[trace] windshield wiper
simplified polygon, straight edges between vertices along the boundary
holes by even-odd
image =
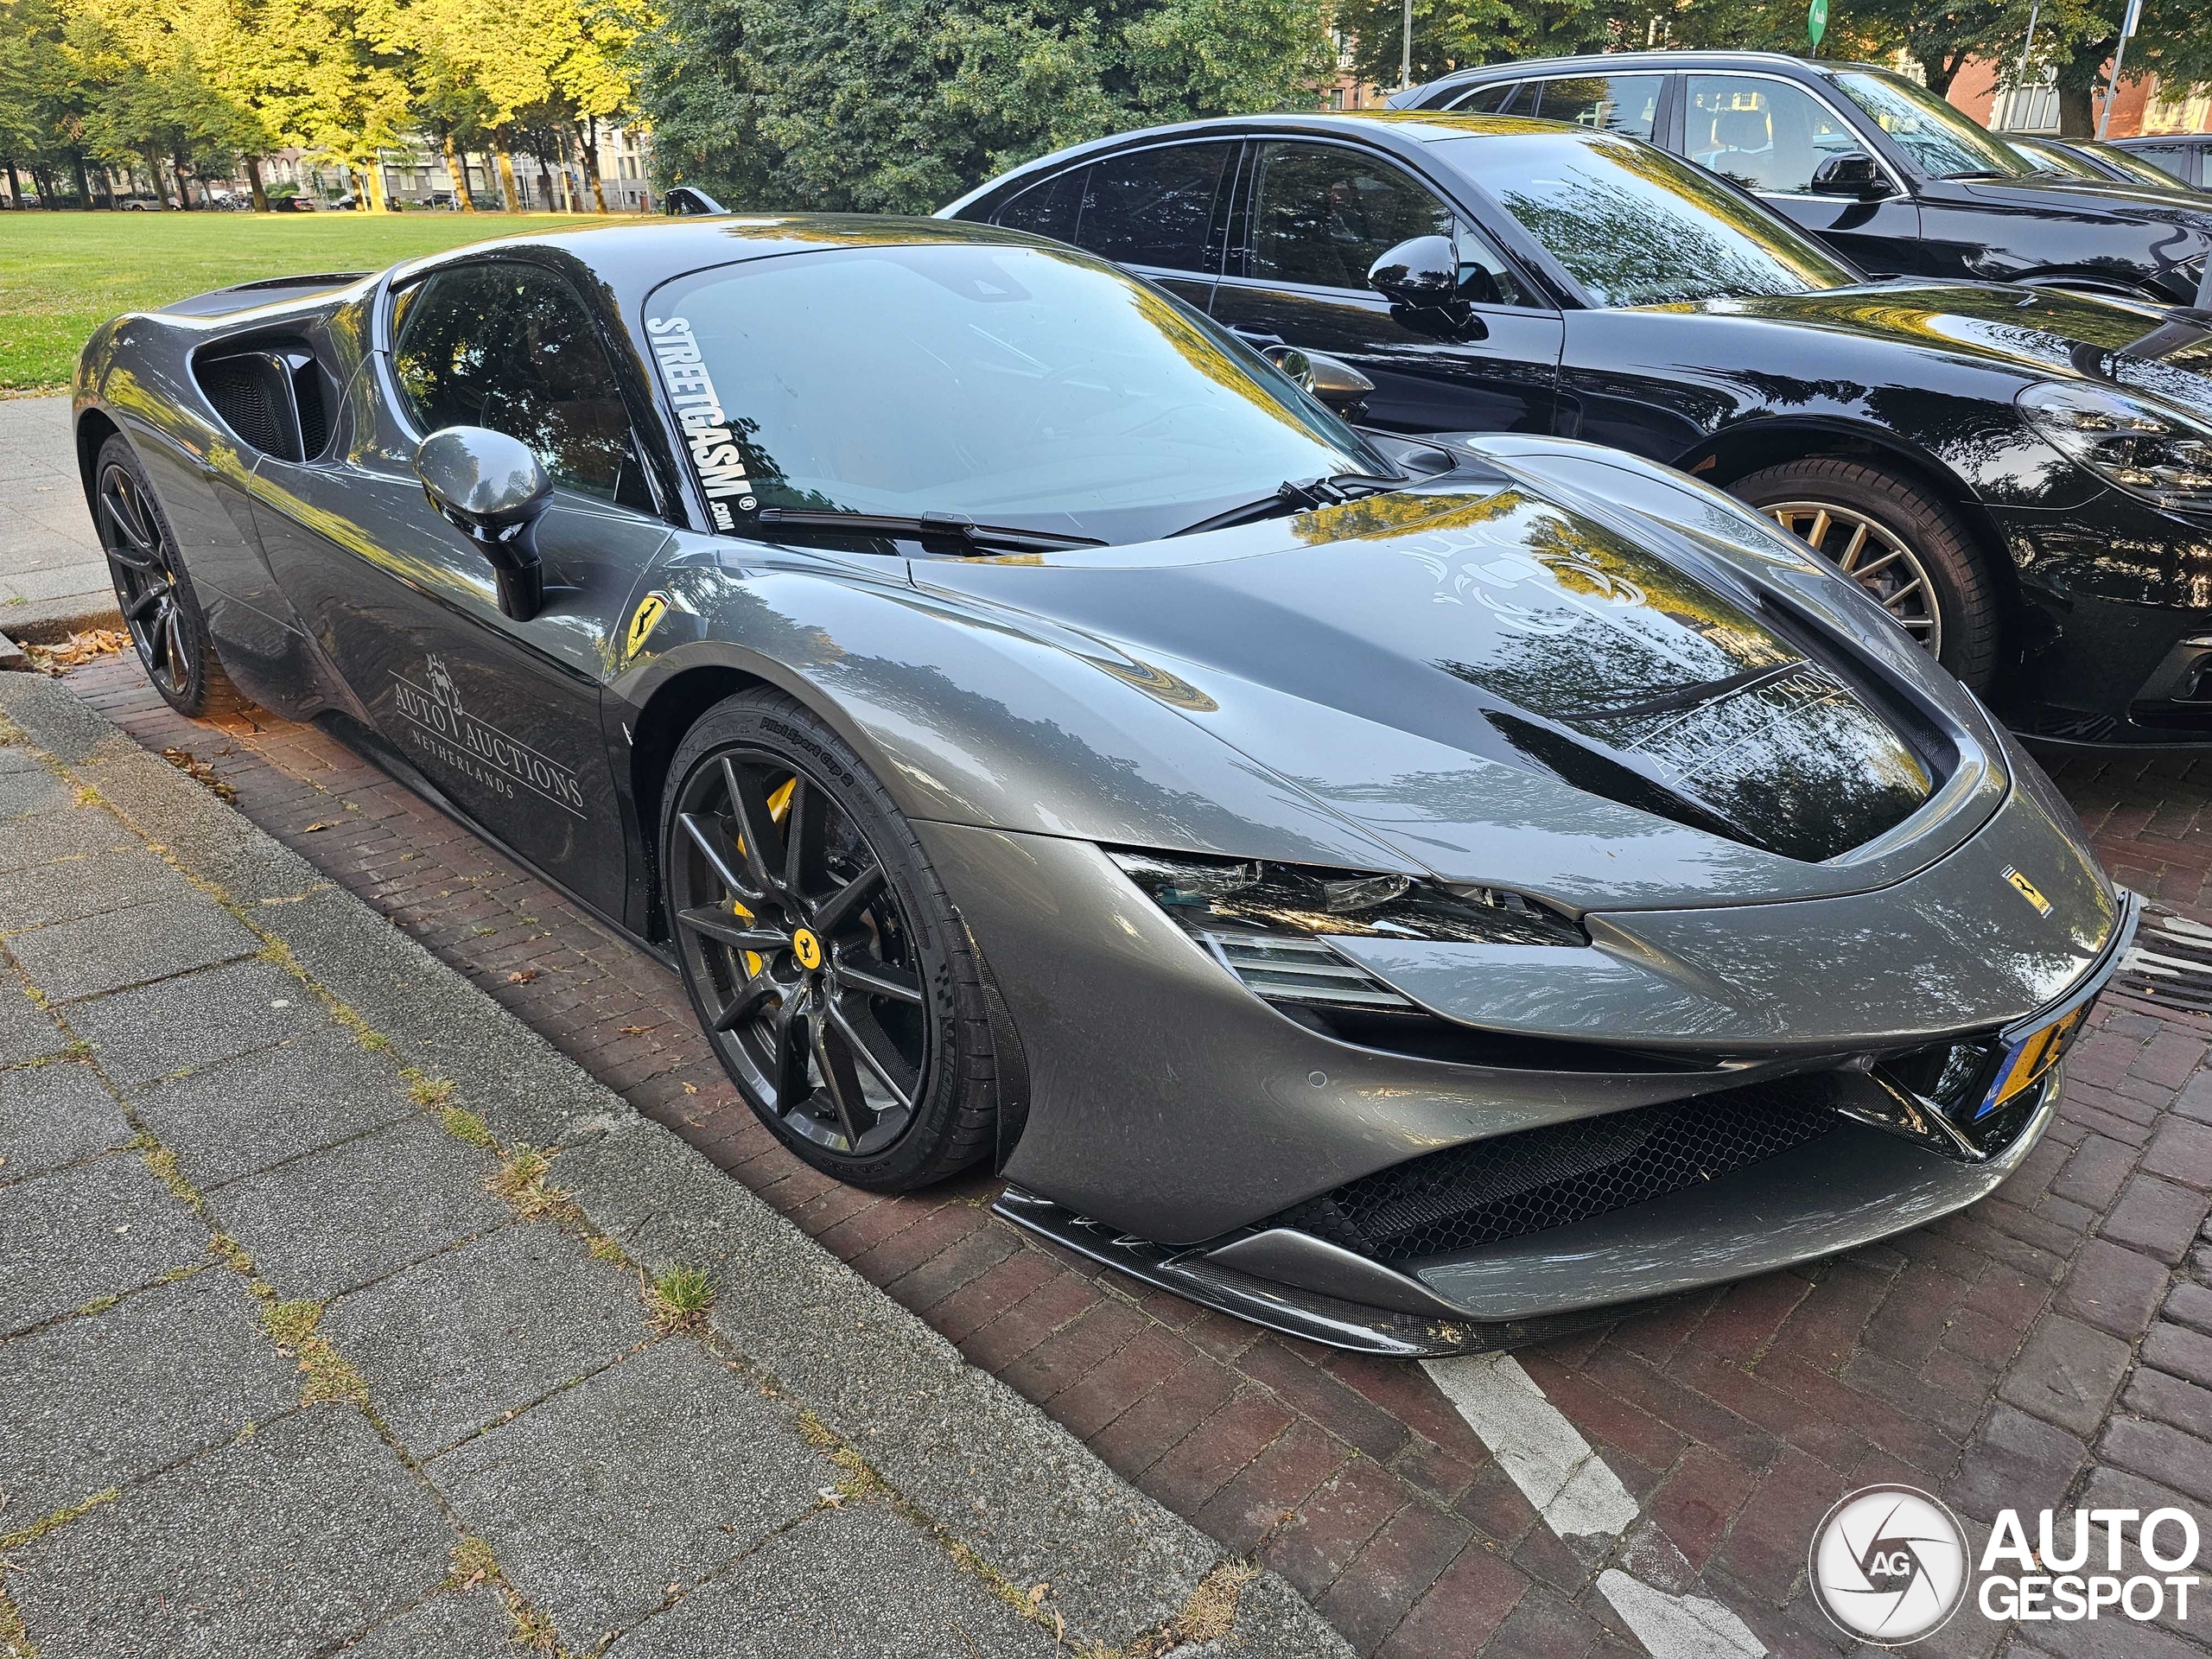
[[[822,510],[766,507],[759,511],[754,521],[763,526],[795,531],[821,531],[846,535],[877,535],[936,542],[956,542],[981,551],[1041,551],[1107,545],[1097,538],[982,524],[959,514],[937,512],[907,515]]]
[[[1963,170],[1942,175],[1945,181],[1953,181],[1981,179],[1999,179],[2020,177],[2024,175],[1993,168]]]
[[[1345,473],[1304,480],[1286,480],[1267,496],[1219,512],[1169,533],[1173,536],[1186,536],[1231,526],[1287,512],[1307,511],[1399,488],[1410,481],[1406,476],[1389,477],[1354,473]]]

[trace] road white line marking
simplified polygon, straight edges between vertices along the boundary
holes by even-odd
[[[1424,1360],[1425,1369],[1556,1534],[1564,1536],[1594,1535],[1616,1537],[1637,1519],[1640,1506],[1610,1468],[1510,1354],[1497,1353]]]
[[[1618,1538],[1637,1521],[1641,1506],[1601,1458],[1511,1355],[1498,1353],[1423,1360],[1425,1370],[1558,1535]],[[1631,1632],[1655,1659],[1764,1659],[1765,1647],[1738,1616],[1716,1600],[1662,1591],[1617,1567],[1601,1573],[1597,1584]]]
[[[1671,1595],[1645,1584],[1617,1568],[1600,1574],[1598,1586],[1654,1659],[1762,1659],[1767,1649],[1741,1619],[1719,1602],[1705,1598]]]

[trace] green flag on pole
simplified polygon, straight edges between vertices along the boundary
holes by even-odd
[[[1807,19],[1808,38],[1813,49],[1817,52],[1824,38],[1829,14],[1828,0],[1810,0]]]

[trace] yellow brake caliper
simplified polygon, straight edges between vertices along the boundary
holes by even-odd
[[[772,820],[780,826],[787,817],[797,781],[794,776],[768,796],[767,804]],[[748,950],[744,956],[748,976],[757,976],[763,968],[762,958],[756,953]],[[730,901],[734,913],[741,919],[753,920],[753,912],[733,896]],[[736,841],[737,850],[744,852],[743,840],[741,836]]]

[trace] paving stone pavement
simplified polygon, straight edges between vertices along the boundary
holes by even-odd
[[[0,632],[18,639],[50,640],[84,628],[119,626],[120,620],[105,560],[87,513],[70,441],[70,398],[57,397],[0,398]]]
[[[1807,1592],[1806,1549],[1817,1519],[1848,1489],[1891,1479],[1939,1491],[1980,1535],[2002,1506],[2212,1507],[2212,1246],[2200,1230],[2212,1199],[2212,1020],[2140,1000],[2108,996],[2075,1052],[2059,1121],[2026,1166],[1992,1198],[1946,1223],[1797,1272],[1772,1274],[1519,1354],[1518,1362],[1619,1480],[1637,1513],[1610,1554],[1563,1541],[1421,1369],[1344,1355],[1263,1332],[1134,1285],[1014,1230],[987,1211],[996,1185],[981,1176],[899,1199],[849,1191],[808,1171],[759,1127],[722,1078],[671,974],[320,732],[259,714],[207,725],[177,719],[124,659],[81,668],[65,682],[154,751],[176,746],[207,761],[250,817],[493,996],[647,1116],[666,1124],[1065,1427],[1141,1490],[1303,1592],[1360,1654],[1611,1656],[1643,1651],[1599,1580],[1609,1565],[1731,1610],[1775,1654],[1847,1651]],[[2212,925],[2212,761],[2074,760],[2056,771],[2120,879]],[[1918,1652],[2170,1657],[2208,1651],[2207,1624],[2001,1626],[1967,1612]]]
[[[1208,1599],[1250,1574],[1135,1490],[670,1136],[635,1116],[360,906],[48,681],[10,676],[0,703],[38,735],[0,728],[0,863],[36,877],[0,887],[0,1647],[7,1659],[232,1659],[337,1654],[453,1659],[511,1652],[1039,1656],[1084,1647],[1154,1654],[1192,1634],[1219,1638],[1208,1651],[1325,1659],[1343,1646],[1278,1580],[1259,1579],[1210,1624]],[[721,1294],[711,1310],[681,1319],[645,1293],[672,1262],[653,1241],[683,1236]],[[832,1386],[823,1378],[862,1378],[900,1426],[962,1465],[947,1484]],[[408,1007],[439,1011],[423,1028],[397,1021]],[[1010,1546],[999,1514],[1033,1535]]]

